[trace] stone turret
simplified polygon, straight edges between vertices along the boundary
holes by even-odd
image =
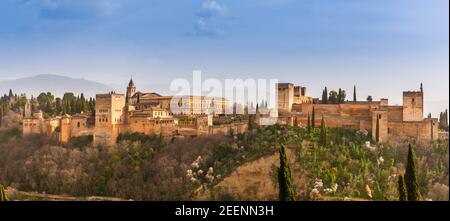
[[[127,87],[126,98],[126,104],[129,104],[131,102],[131,98],[136,92],[136,87],[132,79],[133,78],[131,78],[129,83]]]

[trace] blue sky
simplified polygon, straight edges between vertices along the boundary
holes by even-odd
[[[352,87],[356,83],[361,100],[370,94],[375,98],[389,97],[392,104],[401,104],[401,91],[418,89],[420,82],[424,83],[428,111],[435,113],[448,107],[449,75],[449,4],[447,0],[277,0],[62,0],[1,0],[0,5],[0,80],[42,74],[57,74],[94,80],[118,86],[125,85],[132,74],[139,87],[149,90],[167,87],[172,79],[182,77],[190,79],[193,70],[203,70],[203,78],[277,78],[281,81],[288,81],[307,86],[311,96],[320,97],[322,88],[344,88],[351,94]]]

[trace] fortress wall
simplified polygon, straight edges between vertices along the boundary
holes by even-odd
[[[391,121],[403,121],[403,107],[401,106],[389,106],[387,107],[388,113],[388,120]]]
[[[372,127],[372,122],[370,118],[360,117],[344,117],[336,115],[323,115],[326,127],[350,127],[356,129],[363,129],[367,131],[371,131]],[[307,114],[300,114],[293,117],[294,122],[297,117],[297,124],[302,127],[306,127],[308,123],[308,119]],[[280,124],[287,124],[289,121],[287,117],[279,117],[278,122]],[[315,124],[316,127],[319,127],[321,123],[322,117],[316,115]]]
[[[366,102],[362,103],[348,103],[340,104],[340,112],[341,116],[364,116],[369,117],[371,114],[371,110],[376,107],[378,106],[378,104],[373,102],[372,103]]]
[[[435,140],[439,139],[438,119],[436,118],[427,119],[429,118],[423,120],[419,130],[419,139],[430,140]]]
[[[70,137],[77,137],[82,136],[93,135],[94,131],[94,128],[88,126],[87,118],[81,117],[74,117],[71,119],[70,126],[71,133]]]
[[[43,132],[43,121],[38,119],[24,119],[23,122],[23,127],[22,125],[24,135],[31,134],[39,134]]]
[[[327,115],[351,116],[356,117],[365,117],[370,118],[371,114],[371,110],[375,109],[375,108],[379,107],[379,102],[359,102],[355,103],[347,102],[349,103],[337,104],[299,104],[293,106],[294,111],[302,113],[308,113],[312,114],[313,106],[315,110],[316,116],[321,116],[322,114]]]
[[[405,136],[417,138],[419,135],[421,127],[422,122],[415,121],[410,121],[408,122],[390,122],[388,123],[389,133],[393,135]]]
[[[437,119],[433,118],[431,119],[426,119],[422,121],[418,121],[396,122],[389,122],[389,130],[390,134],[395,135],[401,135],[411,137],[418,139],[427,140],[437,140],[439,137],[438,126]]]
[[[238,123],[240,124],[221,125],[210,126],[209,128],[209,132],[208,132],[210,135],[215,134],[224,134],[222,135],[230,134],[232,130],[234,134],[242,133],[247,131],[248,129],[248,124],[246,123]]]

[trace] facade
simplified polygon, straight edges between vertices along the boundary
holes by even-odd
[[[327,127],[349,127],[370,132],[375,141],[378,127],[378,135],[380,143],[388,140],[389,136],[395,135],[404,136],[425,140],[436,140],[439,138],[438,127],[438,118],[423,118],[424,101],[422,86],[419,91],[409,91],[403,92],[403,106],[393,106],[388,104],[388,99],[384,98],[380,99],[380,101],[346,102],[339,104],[303,103],[297,104],[293,104],[290,113],[281,113],[279,117],[279,121],[284,123],[293,122],[292,119],[297,118],[297,122],[302,126],[306,126],[308,113],[311,115],[314,107],[315,115],[315,124],[319,125],[323,115],[323,117]],[[278,106],[283,106],[286,104],[285,100],[280,102]]]
[[[313,98],[309,96],[307,96],[306,91],[306,87],[296,86],[294,84],[290,83],[278,83],[277,86],[277,99],[278,106],[277,104],[278,112],[281,113],[290,113],[292,110],[293,106],[302,104],[307,103],[313,103]]]
[[[134,82],[130,79],[126,94],[121,94],[113,92],[96,95],[95,116],[87,114],[65,115],[48,119],[44,119],[42,112],[35,113],[31,116],[26,116],[23,120],[23,134],[42,134],[48,136],[54,136],[62,142],[68,142],[74,137],[93,135],[94,145],[113,145],[120,134],[138,132],[146,134],[160,134],[164,136],[214,134],[221,133],[242,132],[247,130],[247,122],[235,123],[228,125],[213,125],[213,116],[224,112],[229,102],[223,98],[200,96],[165,96],[155,93],[144,93],[137,91]],[[307,126],[308,114],[312,114],[313,108],[315,113],[315,124],[319,126],[322,116],[327,127],[349,127],[370,132],[374,139],[384,142],[388,140],[390,136],[406,136],[422,140],[436,140],[443,136],[438,129],[438,118],[423,118],[424,99],[423,90],[403,92],[403,106],[397,106],[389,105],[388,99],[383,98],[378,101],[346,102],[339,104],[322,104],[318,101],[313,102],[313,98],[307,95],[306,87],[296,86],[291,83],[281,83],[277,85],[278,96],[277,107],[267,113],[256,113],[255,122],[260,125],[268,125],[276,123],[303,126]]]
[[[48,119],[44,119],[43,115],[41,111],[35,113],[30,117],[25,117],[23,120],[23,135],[34,134],[42,134],[46,136],[55,136],[59,141],[64,142],[69,142],[72,137],[76,137],[83,136],[93,135],[94,131],[94,122],[93,124],[94,117],[90,115],[84,114],[77,114],[72,116],[66,115]]]

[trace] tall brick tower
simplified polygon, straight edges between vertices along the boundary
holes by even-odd
[[[111,145],[115,143],[118,135],[122,132],[125,119],[124,117],[125,101],[125,96],[122,94],[116,94],[115,92],[111,92],[107,94],[97,94],[96,97],[95,125],[94,134],[94,145]]]
[[[423,112],[423,107],[424,103],[423,96],[423,87],[421,83],[420,90],[418,91],[404,91],[403,94],[403,121],[421,121],[424,119]]]

